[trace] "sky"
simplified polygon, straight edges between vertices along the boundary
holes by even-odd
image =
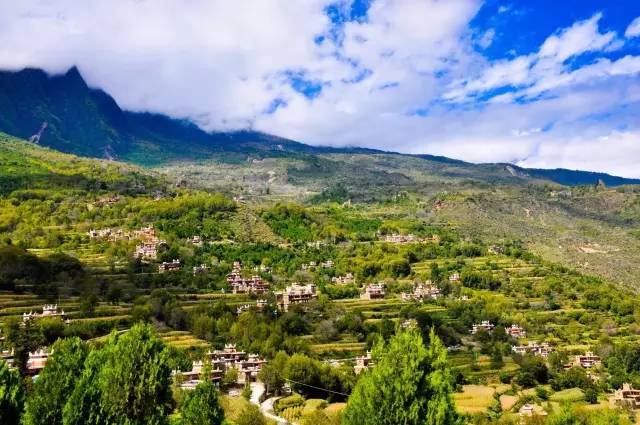
[[[75,64],[91,86],[105,89],[124,109],[157,112],[191,120],[209,131],[254,129],[314,145],[361,146],[407,153],[428,153],[476,162],[510,162],[527,167],[583,169],[640,178],[640,0],[234,0],[20,0],[0,0],[0,69],[42,68],[51,73],[62,73]]]

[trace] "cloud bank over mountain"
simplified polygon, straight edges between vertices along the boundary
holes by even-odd
[[[256,129],[312,144],[364,146],[413,153],[428,153],[475,161],[512,161],[524,166],[578,168],[640,178],[640,5],[612,5],[626,10],[598,9],[586,1],[569,23],[562,8],[539,11],[530,3],[465,0],[375,0],[311,0],[296,2],[281,0],[248,0],[240,2],[217,0],[121,0],[116,2],[61,0],[54,2],[26,0],[0,3],[0,69],[39,67],[56,74],[76,64],[90,84],[111,93],[122,107],[137,111],[151,111],[191,119],[207,130]],[[546,28],[537,23],[544,12]]]

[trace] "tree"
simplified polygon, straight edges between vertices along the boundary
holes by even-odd
[[[279,351],[273,359],[264,365],[258,375],[259,379],[265,384],[267,393],[273,393],[278,394],[282,389],[286,381],[284,376],[285,368],[289,358],[285,352]]]
[[[455,410],[451,395],[452,389],[450,374],[446,364],[446,349],[432,330],[430,334],[430,342],[428,347],[424,346],[422,338],[416,330],[406,330],[392,337],[388,344],[379,341],[373,349],[375,366],[361,377],[349,399],[343,417],[345,425],[403,424],[438,425],[458,424],[460,420]]]
[[[257,406],[249,404],[242,410],[235,422],[238,425],[267,425],[267,422],[263,414],[262,414]]]
[[[222,408],[219,403],[218,396],[218,392],[214,384],[210,381],[205,381],[197,386],[193,391],[186,393],[181,410],[182,422],[185,425],[218,425],[223,423],[224,417],[224,413]]]
[[[59,340],[53,345],[53,353],[48,360],[46,366],[35,383],[33,392],[27,401],[24,419],[24,425],[63,425],[63,407],[73,391],[75,384],[83,369],[88,350],[83,342],[78,337],[69,339]]]
[[[493,347],[491,358],[491,368],[494,369],[501,369],[504,365],[503,356],[502,358],[502,353],[499,346],[497,345]]]
[[[0,423],[4,425],[18,425],[20,422],[20,416],[22,412],[24,403],[24,392],[20,380],[19,374],[15,371],[10,369],[6,362],[0,359]]]
[[[85,362],[85,369],[64,409],[63,416],[65,425],[97,425],[118,423],[130,425],[147,424],[165,424],[172,400],[170,386],[171,380],[168,362],[169,354],[163,343],[157,339],[151,327],[147,325],[137,324],[121,337],[113,332],[102,349],[92,351]]]

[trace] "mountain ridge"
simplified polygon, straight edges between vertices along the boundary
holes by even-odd
[[[231,132],[206,132],[190,121],[150,112],[133,112],[122,109],[114,98],[102,89],[90,88],[75,65],[64,74],[50,75],[40,69],[28,68],[18,71],[0,71],[0,131],[65,152],[91,157],[123,160],[141,165],[153,165],[177,161],[191,161],[208,158],[215,154],[234,153],[261,156],[285,156],[294,154],[387,154],[418,158],[455,167],[510,167],[523,179],[547,180],[566,185],[596,184],[600,181],[607,185],[640,184],[640,179],[623,178],[603,173],[561,169],[529,169],[510,164],[473,164],[461,160],[428,154],[410,155],[358,147],[332,147],[314,146],[252,130],[243,130]]]

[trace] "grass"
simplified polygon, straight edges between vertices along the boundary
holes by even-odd
[[[468,413],[472,414],[485,412],[494,400],[493,396],[495,392],[495,389],[491,387],[482,385],[464,385],[462,393],[454,393],[454,401],[458,410],[463,413]]]
[[[551,395],[549,399],[556,402],[575,402],[584,400],[584,393],[581,389],[577,388],[573,388],[559,391]]]

